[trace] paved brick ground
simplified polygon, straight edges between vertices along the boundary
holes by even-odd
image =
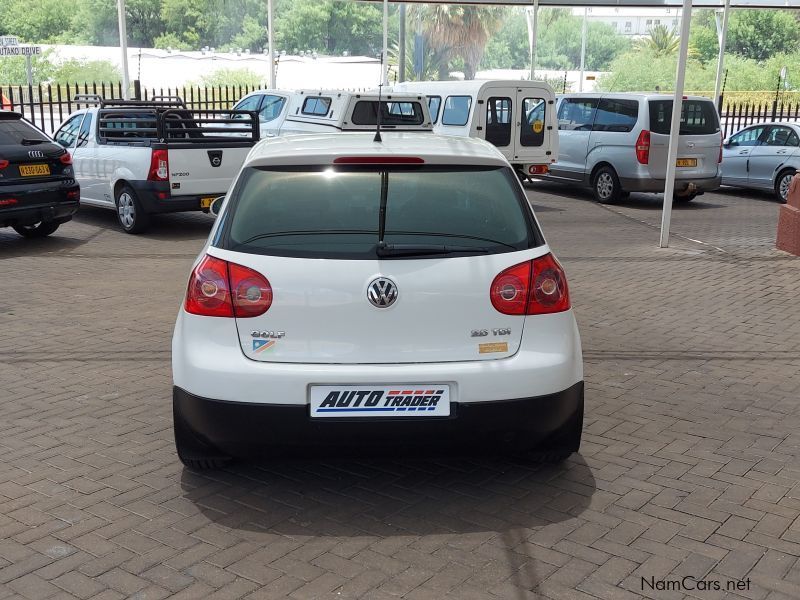
[[[208,231],[210,220],[202,215],[161,217],[153,234],[132,238],[117,231],[111,213],[88,209],[51,239],[30,243],[3,229],[0,244],[0,598],[386,598],[513,598],[590,599],[737,597],[774,600],[800,598],[800,318],[800,261],[771,250],[778,205],[766,196],[745,196],[729,192],[707,195],[675,212],[673,247],[657,251],[657,205],[645,195],[607,209],[555,185],[539,184],[529,192],[550,241],[567,268],[586,353],[587,415],[582,452],[560,467],[535,466],[506,460],[447,457],[430,460],[298,460],[241,465],[203,476],[182,469],[173,452],[170,408],[169,339],[191,261]],[[722,590],[652,591],[642,578],[660,587],[686,576],[720,582]],[[749,580],[749,589],[726,593],[727,584]]]

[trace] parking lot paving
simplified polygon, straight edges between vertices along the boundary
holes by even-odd
[[[170,401],[170,336],[191,263],[208,233],[211,219],[203,214],[162,216],[147,236],[121,234],[111,212],[87,208],[49,239],[30,241],[0,229],[0,598],[455,598],[627,599],[632,598],[800,598],[800,515],[800,260],[772,249],[779,206],[768,197],[725,192],[705,195],[675,210],[671,248],[657,249],[659,212],[655,197],[635,195],[620,205],[604,207],[590,201],[587,194],[537,182],[528,191],[548,239],[567,270],[584,346],[587,392],[583,449],[561,466],[544,466],[509,458],[470,456],[323,456],[240,463],[222,471],[199,474],[183,469],[174,453]]]

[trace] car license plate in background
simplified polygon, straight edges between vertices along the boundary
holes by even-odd
[[[312,385],[310,391],[311,417],[327,418],[332,417],[367,417],[378,418],[450,416],[449,386],[440,384],[404,384],[399,386],[338,385],[334,386],[322,385]]]
[[[33,164],[29,165],[19,165],[20,176],[37,176],[50,175],[50,170],[49,165],[45,164]]]
[[[200,199],[200,209],[209,208],[215,199],[217,197],[205,197]]]
[[[679,158],[676,162],[676,167],[697,167],[697,158]]]

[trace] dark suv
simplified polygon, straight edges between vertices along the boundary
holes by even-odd
[[[0,227],[10,226],[21,235],[28,237],[44,237],[56,231],[60,224],[70,220],[79,207],[80,189],[74,177],[71,154],[21,117],[19,113],[0,110]]]

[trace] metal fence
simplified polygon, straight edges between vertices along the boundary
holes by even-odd
[[[77,94],[96,94],[107,99],[122,99],[122,83],[70,83],[29,86],[0,86],[0,108],[14,110],[21,113],[34,125],[46,132],[52,134],[69,114],[75,110],[86,107],[86,103],[77,103],[73,100]],[[260,87],[256,86],[187,86],[171,88],[143,88],[138,81],[133,81],[130,97],[144,100],[158,96],[180,96],[188,108],[201,113],[206,110],[231,108],[242,97]]]
[[[775,121],[785,121],[796,122],[800,121],[800,103],[767,102],[763,103],[725,103],[721,97],[719,104],[719,111],[723,136],[727,137],[750,125]]]

